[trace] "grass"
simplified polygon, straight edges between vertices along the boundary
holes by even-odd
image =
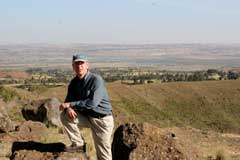
[[[21,122],[25,121],[25,120],[21,112],[21,107],[19,106],[13,106],[15,107],[11,107],[8,112],[8,115],[12,121]]]
[[[190,126],[201,129],[205,130],[206,129],[210,129],[221,132],[240,132],[239,124],[240,120],[236,113],[240,113],[240,104],[235,104],[233,105],[229,104],[215,105],[207,104],[203,105],[199,105],[199,102],[193,100],[188,102],[182,101],[178,102],[173,99],[166,102],[166,106],[160,110],[158,106],[152,105],[140,99],[137,101],[125,98],[123,98],[118,102],[117,106],[122,107],[130,118],[134,121],[139,122],[144,122],[157,123],[164,127],[175,126]]]
[[[240,80],[234,81],[219,81],[197,82],[161,83],[138,85],[131,85],[131,86],[118,83],[109,83],[107,84],[109,95],[111,99],[113,107],[113,110],[118,110],[124,115],[123,117],[135,122],[148,122],[156,124],[162,127],[171,127],[175,126],[188,127],[192,127],[200,129],[206,133],[210,130],[226,133],[227,132],[240,133]],[[25,90],[16,89],[22,100],[44,98],[55,97],[61,100],[63,100],[66,94],[67,87],[63,85],[63,87],[49,88],[42,90],[36,90],[33,92],[29,92]],[[50,128],[49,134],[43,135],[41,141],[45,143],[62,142],[66,144],[70,143],[66,134],[59,134],[58,128]],[[82,131],[83,136],[86,140],[88,145],[88,153],[91,157],[95,155],[93,140],[89,129],[87,129]],[[15,121],[21,121],[22,117],[16,106],[11,109],[9,115]],[[211,146],[213,148],[211,155],[215,160],[218,156],[226,159],[229,153],[226,150],[223,155],[217,152],[217,148]],[[201,147],[205,149],[206,153],[210,152],[208,146],[204,143],[206,145]],[[117,116],[116,117],[115,121],[118,121]],[[186,135],[184,139],[188,138]],[[197,140],[200,137],[196,137]]]
[[[198,82],[182,83],[154,84],[130,86],[120,84],[110,84],[108,88],[114,101],[114,105],[123,110],[127,117],[137,122],[145,122],[156,123],[163,127],[176,126],[192,126],[192,127],[204,130],[212,130],[220,132],[229,132],[240,133],[240,90],[240,81],[217,81],[213,82]]]
[[[61,142],[65,144],[65,145],[69,145],[71,143],[66,133],[65,132],[61,133],[59,133],[61,129],[61,132],[65,129],[61,128],[48,128],[48,129],[47,133],[43,135],[40,141],[42,143],[54,143]],[[87,128],[84,128],[80,130],[83,137],[87,144],[87,155],[91,157],[95,157],[96,151],[95,151],[93,139],[91,135],[91,130]]]
[[[1,86],[0,87],[0,97],[2,97],[5,102],[8,102],[12,100],[16,97],[18,97],[18,95],[16,91],[7,87]]]
[[[212,130],[220,132],[229,132],[240,133],[240,83],[239,79],[234,81],[217,81],[195,82],[164,83],[159,83],[139,85],[126,85],[119,83],[111,83],[107,84],[110,97],[114,108],[116,108],[124,114],[129,119],[136,122],[148,122],[158,124],[163,127],[180,126],[191,126],[195,128],[206,130]],[[39,96],[48,98],[51,97],[56,97],[62,101],[66,94],[66,86],[63,87],[49,88],[36,87],[33,93],[26,97],[29,97],[35,93],[39,93]],[[16,92],[10,88],[5,89],[5,86],[0,89],[5,91],[0,95],[20,95],[21,98],[21,92]],[[18,112],[14,111],[11,113],[13,118],[21,120]]]
[[[240,113],[240,105],[238,104],[233,105],[235,106],[228,105],[226,108],[226,104],[222,105],[213,105],[209,104],[203,105],[198,105],[197,102],[193,103],[185,102],[178,102],[173,103],[169,103],[161,112],[168,116],[165,116],[163,120],[169,119],[168,120],[174,125],[179,125],[184,126],[188,125],[201,129],[211,129],[222,132],[240,132],[239,124],[240,122],[240,118],[235,116],[235,113]],[[228,110],[225,109],[230,109],[235,108],[234,112],[232,112]]]
[[[35,93],[41,94],[46,91],[47,91],[48,88],[46,86],[42,85],[37,85],[33,84],[35,85],[27,85],[17,86],[20,88],[26,88],[29,90],[27,91],[33,92],[37,92]]]
[[[226,160],[226,158],[225,154],[223,150],[219,150],[218,152],[217,150],[216,156],[216,160]]]

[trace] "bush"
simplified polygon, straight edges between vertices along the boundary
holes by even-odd
[[[10,89],[2,86],[0,86],[0,95],[3,99],[5,102],[11,101],[14,97],[18,97],[18,93],[17,95],[16,91]]]
[[[47,87],[42,85],[29,85],[28,91],[33,92],[42,93],[46,91],[47,89]]]
[[[224,151],[223,150],[219,150],[216,154],[216,160],[225,160],[226,159],[224,153]]]

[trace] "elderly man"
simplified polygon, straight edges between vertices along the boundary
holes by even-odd
[[[111,136],[113,129],[114,125],[112,113],[112,108],[103,79],[98,75],[92,73],[88,70],[89,68],[88,62],[86,56],[81,54],[77,54],[73,56],[72,63],[73,70],[75,71],[76,75],[71,81],[68,87],[68,91],[64,102],[58,108],[63,111],[61,114],[61,120],[68,135],[72,143],[70,146],[66,146],[65,150],[69,152],[84,151],[85,143],[80,133],[79,127],[83,126],[91,128],[92,133],[94,140],[98,160],[112,160],[111,147]]]

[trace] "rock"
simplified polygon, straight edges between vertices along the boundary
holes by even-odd
[[[15,140],[24,141],[39,141],[42,137],[44,135],[47,133],[47,129],[45,125],[40,122],[27,121],[25,122],[19,126],[18,126],[16,130],[17,130],[16,135]]]
[[[48,133],[48,129],[43,123],[39,122],[29,121],[27,121],[20,125],[17,129],[14,137],[11,137],[13,142],[11,148],[10,160],[30,160],[34,159],[39,160],[72,160],[86,160],[89,158],[83,153],[69,153],[63,152],[64,150],[65,144],[61,143],[62,142],[54,143],[44,143],[41,141],[42,137],[47,135]]]
[[[137,143],[136,139],[142,134],[143,130],[136,125],[127,123],[127,124],[119,126],[116,130],[114,134],[114,136],[112,146],[112,151],[113,159],[116,160],[119,158],[123,160],[128,160],[129,158],[130,152],[137,147]]]
[[[86,160],[90,159],[84,154],[80,153],[75,153],[57,152],[42,152],[31,150],[33,151],[27,150],[22,150],[15,152],[13,156],[12,155],[11,160],[34,160],[32,159],[41,160]]]
[[[9,160],[9,158],[12,154],[13,146],[13,144],[22,143],[32,141],[40,141],[44,135],[45,137],[47,133],[47,127],[43,124],[40,122],[27,121],[22,123],[18,126],[17,126],[15,131],[10,134],[6,133],[1,133],[0,136],[0,158],[1,160],[6,157],[8,157]]]
[[[63,152],[64,150],[65,145],[62,143],[52,143],[44,144],[39,142],[29,141],[27,142],[14,142],[12,148],[12,154],[10,158],[12,160],[30,160],[34,159],[41,160],[54,160],[52,159],[59,160],[86,160],[89,158],[83,153],[71,153]]]
[[[174,138],[176,135],[172,133],[170,134],[163,133],[160,128],[154,126],[147,123],[141,124],[128,123],[118,127],[114,134],[113,142],[112,144],[112,148],[113,160],[119,160],[117,159],[126,160],[134,160],[139,159],[156,160],[160,159],[179,160],[187,160],[188,158],[176,147],[175,143],[176,143]]]
[[[0,160],[3,160],[4,158],[8,158],[8,160],[9,160],[9,158],[11,154],[11,149],[12,143],[8,142],[1,142],[0,145]]]
[[[3,108],[4,107],[0,107],[0,123],[1,121],[0,126],[0,133],[5,133],[10,131],[14,131],[15,129],[15,125],[11,120]]]
[[[31,102],[31,103],[26,105],[22,108],[22,112],[23,116],[26,120],[38,121],[43,123],[46,124],[47,127],[52,126],[59,127],[62,125],[60,119],[60,114],[59,107],[60,103],[58,99],[54,98],[49,99],[41,100]]]

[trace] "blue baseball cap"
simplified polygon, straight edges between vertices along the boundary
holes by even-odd
[[[80,61],[85,62],[87,61],[87,56],[82,54],[75,54],[74,56],[73,54],[72,63]]]

